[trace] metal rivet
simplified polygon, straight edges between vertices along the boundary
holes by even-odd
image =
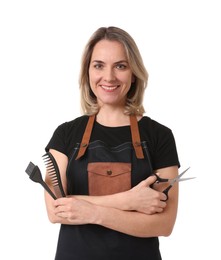
[[[111,170],[107,170],[107,174],[110,175],[112,174],[112,171]]]

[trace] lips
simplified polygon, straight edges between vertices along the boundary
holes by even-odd
[[[101,88],[107,91],[113,91],[119,87],[117,86],[109,86],[101,85]]]

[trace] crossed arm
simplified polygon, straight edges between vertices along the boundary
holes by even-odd
[[[158,185],[157,190],[150,188],[150,185],[154,183],[157,177],[151,176],[128,191],[106,196],[85,196],[81,195],[75,196],[71,196],[54,200],[45,192],[45,199],[47,211],[49,219],[52,223],[57,223],[73,225],[92,224],[96,224],[127,234],[138,237],[169,236],[171,233],[176,219],[178,203],[178,185],[176,184],[170,192],[170,196],[168,201],[164,203],[165,195],[160,191],[165,187],[162,185]],[[66,169],[68,161],[67,156],[55,150],[51,149],[50,151],[53,155],[58,163],[62,180],[63,186],[66,187]],[[178,173],[178,166],[171,166],[173,167],[162,168],[157,171],[161,177],[170,178],[174,178]],[[52,190],[51,182],[46,174],[46,182]]]

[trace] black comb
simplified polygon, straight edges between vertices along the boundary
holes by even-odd
[[[45,164],[48,175],[52,182],[52,184],[54,188],[54,192],[57,198],[66,197],[65,192],[64,192],[61,180],[60,173],[57,163],[55,159],[51,153],[49,152],[48,152],[42,156]]]
[[[41,184],[47,192],[51,195],[53,199],[56,199],[56,196],[54,194],[47,185],[44,181],[43,181],[41,172],[38,166],[33,164],[34,163],[30,162],[25,171],[29,176],[29,178],[33,181]]]

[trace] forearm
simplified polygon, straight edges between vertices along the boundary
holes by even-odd
[[[158,212],[162,212],[166,205],[166,203],[162,201],[166,199],[165,194],[159,191],[154,190],[148,186],[155,181],[155,177],[149,177],[131,189],[127,191],[110,195],[102,196],[72,196],[78,199],[84,200],[99,206],[109,207],[126,211],[136,211],[147,214],[152,214]]]
[[[88,196],[82,195],[72,196],[78,199],[81,199],[89,202],[99,206],[114,208],[122,210],[132,210],[130,203],[130,197],[128,193],[129,192],[120,192],[122,193],[111,194],[113,195],[97,196]]]
[[[138,237],[166,236],[170,235],[173,229],[175,222],[177,213],[178,203],[178,185],[176,185],[170,193],[170,197],[168,202],[165,208],[161,213],[149,214],[145,214],[141,212],[135,211],[127,211],[95,205],[95,209],[94,211],[96,218],[94,224],[98,224],[114,230]],[[133,195],[135,194],[131,193]]]
[[[101,196],[84,196],[80,195],[76,196],[68,196],[68,198],[63,198],[53,201],[50,197],[50,200],[46,199],[49,218],[53,223],[57,223],[73,225],[96,224],[127,234],[138,237],[167,236],[171,233],[176,219],[178,200],[178,187],[176,184],[170,192],[170,197],[166,204],[161,200],[165,200],[165,195],[161,192],[149,188],[150,184],[154,182],[154,177],[149,177],[128,191],[111,195]]]
[[[172,216],[166,211],[162,213],[158,214],[149,215],[137,212],[126,211],[122,211],[117,209],[101,207],[98,207],[98,217],[95,222],[95,223],[114,230],[130,235],[138,237],[145,237],[168,236],[172,231],[175,222],[176,214]]]
[[[175,210],[173,213],[168,211],[158,214],[149,215],[133,211],[124,211],[114,208],[100,206],[91,204],[88,209],[86,214],[81,211],[81,214],[75,214],[69,217],[63,213],[57,214],[56,218],[56,222],[63,224],[74,225],[91,224],[95,224],[103,226],[107,228],[133,236],[138,237],[147,237],[164,236],[168,236],[172,231],[175,222],[176,214]]]
[[[74,198],[76,197],[68,198],[62,198],[54,201],[54,206],[50,208],[50,218],[53,223],[57,223],[73,225],[94,224],[100,225],[123,233],[138,237],[167,236],[171,233],[176,219],[178,199],[177,194],[177,187],[171,191],[170,198],[165,209],[161,213],[149,214],[145,214],[140,212],[134,211],[127,211],[105,206],[96,205],[85,200]]]

